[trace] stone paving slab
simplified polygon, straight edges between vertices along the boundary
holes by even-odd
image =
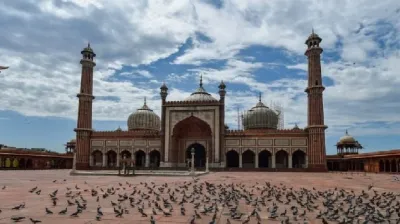
[[[141,217],[137,209],[130,206],[129,201],[120,203],[129,210],[129,214],[124,214],[122,218],[115,218],[111,201],[117,202],[118,194],[131,193],[135,187],[143,193],[149,193],[142,183],[155,184],[154,190],[166,183],[172,190],[189,183],[193,183],[193,177],[178,177],[139,176],[131,177],[105,176],[69,176],[69,170],[42,170],[38,171],[0,171],[0,219],[0,224],[7,223],[14,223],[9,219],[17,214],[27,218],[19,223],[30,223],[29,218],[38,219],[45,223],[55,224],[106,223],[150,223],[149,217]],[[350,191],[360,192],[367,189],[368,185],[372,184],[374,190],[381,192],[386,191],[400,193],[400,182],[393,181],[392,175],[380,174],[348,173],[308,173],[236,172],[218,172],[199,177],[198,184],[206,182],[217,184],[233,184],[243,185],[243,189],[253,191],[257,196],[257,187],[265,186],[265,182],[270,182],[271,185],[292,187],[296,189],[305,188],[310,189],[314,188],[321,191],[337,187]],[[180,206],[175,203],[171,218],[160,214],[153,216],[157,224],[188,223],[194,213],[193,205],[185,203],[186,213],[185,217],[180,214]],[[87,200],[87,208],[76,218],[69,216],[76,211],[76,206],[67,206],[67,199],[65,195],[68,186],[73,195],[81,191],[82,197]],[[216,223],[221,224],[226,223],[227,208],[220,205]],[[280,223],[279,219],[275,220],[268,219],[267,208],[262,208],[260,215],[263,223]],[[242,213],[249,214],[254,208],[241,200],[238,207]],[[116,192],[104,200],[101,196],[100,187],[104,190],[113,186]],[[307,213],[308,223],[321,223],[321,220],[314,219],[318,211]],[[58,189],[58,205],[53,206],[49,194]],[[101,221],[95,221],[97,205],[101,205],[104,215]],[[200,219],[196,219],[195,224],[210,223],[212,215],[205,215]],[[99,190],[100,202],[96,203],[96,197],[91,197],[91,189]],[[293,202],[287,205],[280,205],[278,214],[294,205]],[[152,210],[145,200],[144,205],[144,212],[150,216]],[[39,196],[28,191],[35,186],[42,190]],[[10,210],[15,206],[25,202],[25,208],[18,210]],[[68,207],[67,215],[59,215],[58,212]],[[53,215],[46,215],[45,211],[46,207],[53,211]],[[237,221],[229,220],[233,224],[242,223],[244,219]],[[164,192],[161,196],[168,198],[168,194]],[[273,200],[267,203],[269,208],[272,204]],[[256,223],[254,218],[248,223]],[[155,196],[151,196],[150,200],[154,200]],[[304,223],[299,221],[293,223]],[[68,199],[73,201],[76,199]]]

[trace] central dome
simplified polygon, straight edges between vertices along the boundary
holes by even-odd
[[[135,112],[130,115],[127,122],[128,126],[128,130],[160,130],[160,117],[156,114],[147,106],[146,102],[146,98],[145,98],[143,106]]]
[[[184,101],[195,102],[202,102],[217,101],[215,102],[219,101],[210,95],[203,87],[202,81],[202,77],[201,75],[199,88],[188,97],[185,99],[184,100]]]
[[[244,115],[243,116],[243,125],[244,129],[277,129],[279,114],[273,110],[264,105],[261,101],[261,95],[259,101],[259,102]]]

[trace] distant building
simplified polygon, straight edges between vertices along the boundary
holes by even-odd
[[[35,148],[30,149],[22,148],[10,147],[0,143],[0,169],[71,169],[72,167],[73,157],[71,153],[59,153],[40,148],[39,149]]]
[[[360,153],[358,152],[364,148],[357,140],[346,131],[345,135],[339,139],[336,145],[337,149],[337,155],[327,155],[327,165],[329,171],[350,171],[373,172],[382,172],[395,173],[400,172],[400,149],[381,151],[376,152]]]

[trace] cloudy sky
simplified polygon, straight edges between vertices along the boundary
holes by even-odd
[[[94,129],[99,130],[114,130],[120,126],[125,130],[127,117],[143,104],[143,97],[147,97],[149,106],[160,114],[159,88],[164,80],[170,89],[168,100],[183,100],[198,86],[199,74],[203,74],[205,89],[216,97],[220,80],[224,80],[227,86],[227,122],[231,129],[237,129],[237,107],[242,111],[256,105],[258,92],[262,92],[264,103],[279,102],[284,108],[285,128],[292,128],[296,122],[301,127],[306,126],[306,72],[305,41],[313,27],[323,40],[322,71],[326,88],[324,98],[327,129],[327,150],[330,155],[335,152],[334,144],[347,128],[365,147],[365,152],[386,149],[399,148],[400,130],[400,35],[400,6],[397,0],[275,0],[116,0],[0,0],[0,65],[11,67],[0,74],[0,143],[20,147],[43,147],[63,152],[63,144],[74,136],[73,129],[76,125],[78,101],[75,94],[79,91],[80,75],[80,52],[89,42],[97,55],[94,79]]]

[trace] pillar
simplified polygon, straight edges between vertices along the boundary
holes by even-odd
[[[308,156],[306,153],[305,158],[305,167],[303,168],[308,168]],[[339,167],[338,168],[339,170]]]
[[[102,157],[103,155],[102,163],[102,167],[107,167],[107,155],[108,154],[104,153],[103,153]]]
[[[89,163],[90,167],[94,166],[93,165],[93,154],[90,154],[89,159],[90,160]]]
[[[258,153],[255,153],[255,168],[259,168],[259,157]]]
[[[135,153],[131,153],[131,158],[134,162],[135,160]],[[131,165],[132,167],[132,164]]]
[[[272,168],[276,168],[276,155],[275,152],[272,156],[272,162],[271,166]]]
[[[206,160],[206,172],[209,172],[209,159],[207,155]]]
[[[117,161],[116,167],[120,167],[120,156],[121,156],[119,152],[119,149],[117,152],[117,159],[116,163]]]
[[[288,157],[288,168],[292,168],[292,159],[293,159],[291,154],[289,154]]]
[[[149,153],[146,153],[145,156],[145,167],[149,167],[150,163],[150,157]]]
[[[194,163],[194,151],[192,148],[191,159],[191,174],[194,175],[195,174]]]
[[[242,168],[242,164],[243,166],[242,161],[242,153],[240,153],[239,156],[239,168]]]

